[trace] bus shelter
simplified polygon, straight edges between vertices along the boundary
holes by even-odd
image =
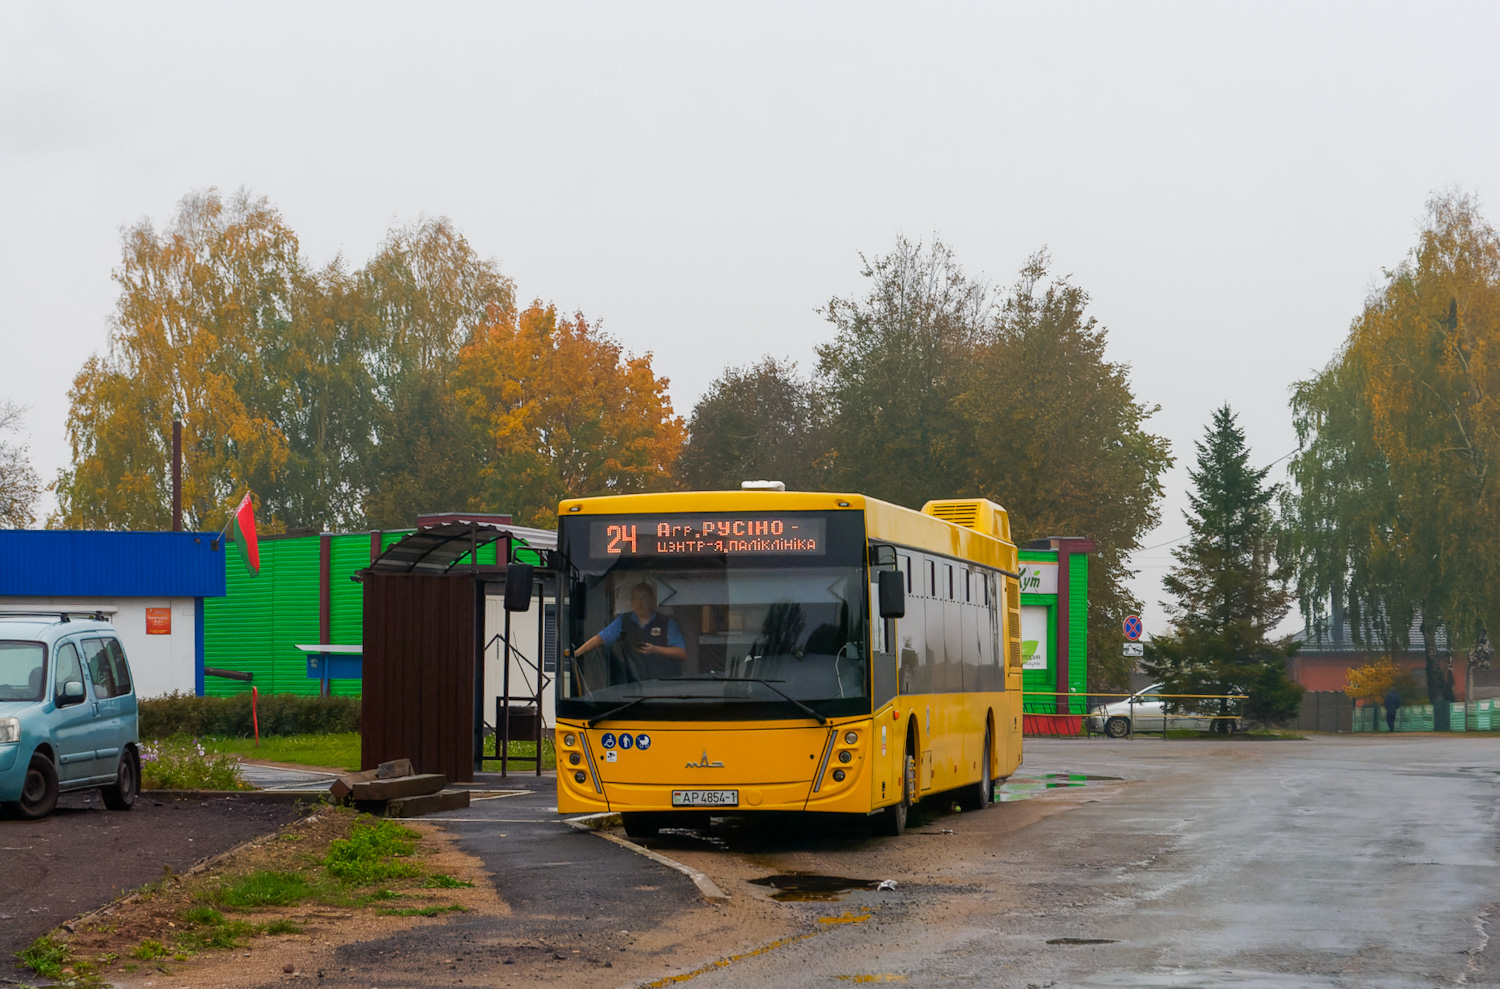
[[[389,547],[355,578],[364,585],[363,640],[362,765],[368,767],[407,757],[419,773],[441,773],[453,782],[471,781],[487,757],[502,759],[502,772],[509,769],[512,700],[523,700],[535,714],[526,723],[526,740],[535,742],[534,763],[540,773],[543,729],[542,694],[545,684],[538,656],[530,658],[539,673],[526,694],[513,694],[508,672],[497,704],[496,757],[486,756],[484,655],[491,642],[486,639],[486,601],[503,594],[516,575],[525,574],[525,613],[516,621],[535,621],[540,642],[544,609],[529,607],[532,600],[549,596],[555,577],[549,569],[514,562],[518,539],[506,526],[476,521],[448,521],[417,530]],[[507,653],[513,652],[511,607],[508,601],[502,630],[496,637]],[[498,542],[494,563],[479,563],[481,548]],[[544,545],[528,530],[530,547],[546,551],[556,547]]]

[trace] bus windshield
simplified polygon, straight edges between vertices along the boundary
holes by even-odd
[[[559,668],[558,714],[592,719],[613,713],[638,719],[784,719],[868,713],[868,599],[862,516],[846,513],[768,513],[566,518],[560,526],[560,546],[573,573],[563,626],[570,653]]]

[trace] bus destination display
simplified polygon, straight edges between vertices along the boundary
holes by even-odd
[[[818,516],[753,513],[734,515],[716,513],[697,517],[675,516],[642,516],[589,520],[589,556],[596,559],[712,555],[737,556],[776,555],[826,555],[826,519]]]

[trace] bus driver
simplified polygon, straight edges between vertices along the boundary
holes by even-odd
[[[627,652],[644,657],[648,677],[656,678],[681,673],[680,665],[686,658],[685,642],[676,621],[656,611],[656,594],[653,585],[643,581],[633,586],[630,597],[632,612],[618,614],[611,623],[576,649],[574,655],[581,656],[600,646],[612,647],[623,638]]]

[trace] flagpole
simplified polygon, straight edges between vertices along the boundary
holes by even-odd
[[[219,537],[219,543],[224,546],[227,546],[227,533],[237,516],[239,505],[237,505],[235,509],[230,512],[228,520]],[[244,499],[242,499],[240,504],[242,505]],[[249,497],[248,491],[246,497]]]

